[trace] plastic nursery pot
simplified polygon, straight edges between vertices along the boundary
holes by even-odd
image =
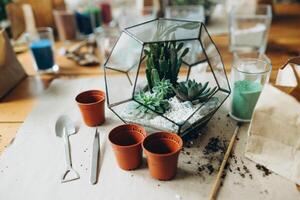
[[[97,90],[91,90],[80,93],[76,97],[76,101],[78,105],[84,121],[87,126],[97,126],[103,124],[105,121],[105,94],[103,91]]]
[[[147,157],[148,164],[151,176],[156,179],[163,180],[170,180],[175,176],[177,171],[178,157],[183,144],[181,137],[174,133],[164,132],[156,132],[146,137],[143,142],[143,148]]]
[[[142,161],[142,143],[144,139],[146,136],[146,132],[144,128],[140,126],[133,124],[126,124],[117,127],[111,130],[108,137],[111,144],[118,164],[121,169],[128,170],[132,170],[137,168],[141,165]]]

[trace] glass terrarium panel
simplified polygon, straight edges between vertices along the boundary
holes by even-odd
[[[206,60],[206,57],[203,51],[201,44],[198,39],[197,40],[193,40],[187,41],[184,42],[184,46],[185,48],[189,48],[189,52],[183,59],[183,61],[187,64],[191,66],[195,65],[200,62],[202,62]]]
[[[222,61],[220,56],[216,56],[214,57],[210,57],[209,60],[212,67],[213,68],[214,66],[213,72],[215,75],[220,87],[221,88],[229,92],[230,90],[230,88],[228,80],[226,75],[224,74],[226,73],[224,68],[223,67]]]
[[[186,81],[188,78],[188,76],[190,68],[188,65],[184,64],[183,63],[180,69],[177,81],[179,82]]]
[[[183,126],[185,130],[187,127],[186,121],[192,117],[194,115],[195,111],[205,104],[205,102],[209,100],[209,99],[201,101],[185,101],[183,102],[181,101],[176,97],[170,99],[170,102],[171,106],[170,110],[163,115],[172,120],[176,123]],[[204,85],[208,82],[208,86],[207,89],[214,90],[216,93],[218,86],[217,88],[217,83],[214,78],[213,74],[205,71],[199,71],[204,69],[200,68],[208,65],[202,64],[202,66],[197,66],[191,67],[190,76],[187,78],[190,80],[195,81]]]
[[[152,21],[145,22],[131,27],[125,28],[125,31],[131,34],[143,43],[150,41],[155,37],[157,29],[156,28],[158,24],[159,21],[157,20],[150,20]]]
[[[226,74],[224,66],[220,55],[215,45],[208,34],[208,33],[205,27],[203,26],[202,25],[201,30],[200,40],[207,56],[209,62],[211,66],[212,70],[215,75],[220,87],[221,88],[225,90],[230,91],[230,88],[228,80]]]
[[[229,94],[220,90],[218,90],[212,97],[194,112],[191,116],[182,126],[179,132],[183,135],[187,132],[194,128],[197,128],[206,124],[208,121],[223,103],[229,95]]]
[[[199,22],[193,22],[178,20],[164,19],[160,19],[158,20],[152,21],[145,23],[132,27],[127,28],[126,31],[127,31],[135,37],[139,39],[141,41],[147,43],[152,42],[156,42],[168,40],[183,40],[196,39],[199,37],[199,33],[201,25],[201,23]]]
[[[137,116],[138,111],[136,110],[136,106],[138,105],[133,99],[131,100],[117,105],[110,108],[114,111],[113,112],[117,113],[120,118],[124,121],[128,123],[134,123],[132,122],[138,123],[140,118],[138,117]]]
[[[134,84],[137,73],[138,66],[137,68],[137,66],[126,72],[122,72],[117,70],[106,68],[105,69],[105,74],[106,78],[105,79],[107,90],[107,100],[110,106],[111,105],[112,105],[128,101],[128,100],[132,99],[133,94]]]
[[[210,87],[214,87],[218,86],[217,80],[215,78],[213,74],[210,69],[208,62],[202,62],[204,63],[200,63],[191,67],[189,75],[189,79],[195,80],[198,82],[204,83],[208,81]]]
[[[146,77],[146,59],[143,53],[143,58],[145,59],[142,59],[140,64],[138,72],[137,72],[138,74],[136,78],[136,81],[134,90],[134,94],[138,93],[138,92],[147,90],[148,88],[148,83]]]
[[[112,51],[112,52],[105,65],[107,67],[121,71],[125,71],[124,72],[128,71],[132,68],[138,67],[143,47],[144,46],[132,37],[130,37],[127,33],[123,32],[119,38],[115,46]]]
[[[143,108],[145,107],[133,100],[132,101],[126,102],[122,104],[112,107],[112,110],[119,115],[120,118],[127,123],[134,123],[139,124],[145,127],[150,131],[156,131],[160,130],[169,131],[177,133],[179,129],[179,126],[167,119],[162,116],[150,111],[148,112],[143,112]]]

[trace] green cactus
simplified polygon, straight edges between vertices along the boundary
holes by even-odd
[[[147,58],[146,63],[146,75],[148,83],[149,90],[152,91],[152,88],[159,82],[156,80],[170,80],[171,84],[176,85],[178,76],[182,62],[182,58],[189,52],[189,48],[182,49],[184,45],[182,42],[177,45],[173,40],[172,42],[162,42],[150,44],[148,49],[145,49],[144,52]]]
[[[205,84],[198,83],[194,80],[190,80],[182,82],[178,83],[175,87],[172,87],[178,99],[179,99],[182,101],[190,101],[193,103],[204,102],[209,98],[210,98],[212,94],[216,91],[217,87],[212,88],[212,89],[208,87],[209,82],[203,83]]]
[[[163,95],[160,93],[149,93],[141,91],[142,92],[138,92],[134,97],[135,100],[140,103],[136,108],[138,110],[142,113],[144,114],[147,113],[152,113],[152,110],[157,112],[157,113],[161,114],[165,113],[166,110],[169,109],[169,102],[166,100],[164,100]]]

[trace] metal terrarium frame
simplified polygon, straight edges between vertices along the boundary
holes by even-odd
[[[181,137],[196,130],[207,123],[230,95],[231,91],[229,83],[221,56],[215,44],[211,38],[204,24],[200,22],[181,20],[159,18],[126,28],[118,39],[104,65],[105,82],[106,84],[107,102],[109,109],[119,117],[124,123],[130,122],[120,115],[120,112],[115,109],[116,107],[129,102],[134,102],[145,107],[178,127],[177,132]],[[181,62],[188,67],[187,72],[186,80],[188,80],[191,74],[193,67],[206,63],[216,82],[217,88],[212,95],[195,110],[184,122],[179,124],[173,120],[166,117],[162,114],[136,100],[135,97],[137,84],[141,71],[142,63],[145,59],[144,50],[149,44],[167,42],[195,42],[198,41],[199,48],[201,48],[202,58],[191,63],[189,63],[186,59]],[[127,78],[129,83],[132,87],[132,93],[123,99],[116,102],[111,101],[116,94],[111,94],[111,87],[120,87],[120,85],[115,85],[113,86],[109,84],[110,74],[108,71],[124,74]],[[195,113],[199,112],[215,95],[220,95],[224,95],[216,108],[186,127],[188,123]],[[131,56],[130,48],[130,44],[123,45],[124,47],[120,47],[117,45],[123,41],[124,37],[140,46],[138,48],[141,52],[139,53],[135,52],[134,62],[123,68],[119,66],[123,64],[121,61],[114,61],[118,56],[126,58]],[[134,69],[136,70],[134,80],[131,79],[130,72]],[[127,54],[127,57],[123,55],[118,55],[123,48],[122,54]],[[203,40],[202,35],[206,35]],[[173,38],[171,38],[171,33],[173,34]],[[151,127],[156,129],[158,127]]]

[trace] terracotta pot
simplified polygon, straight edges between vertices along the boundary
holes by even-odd
[[[143,144],[143,148],[147,157],[148,164],[151,176],[157,179],[162,180],[169,180],[173,178],[176,174],[177,169],[178,157],[183,144],[182,139],[178,135],[174,133],[162,132],[157,132],[150,135],[145,138]]]
[[[82,115],[84,121],[87,126],[97,126],[103,124],[105,121],[105,94],[103,91],[97,90],[90,90],[81,93],[76,96],[76,101],[78,105]]]
[[[113,151],[114,151],[117,162],[120,168],[126,170],[132,170],[137,168],[141,165],[142,161],[142,144],[143,140],[146,136],[146,132],[144,128],[140,126],[133,124],[126,124],[117,127],[112,130],[109,134],[108,138],[112,145]]]

